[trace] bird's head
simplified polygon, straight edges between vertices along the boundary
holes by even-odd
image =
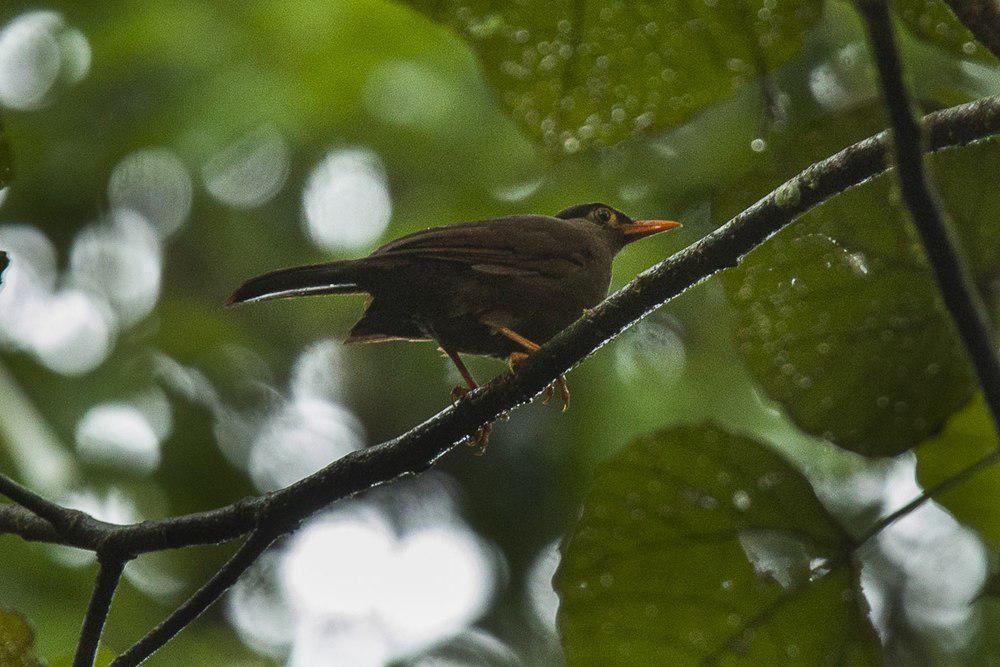
[[[624,213],[602,203],[590,203],[573,206],[557,213],[555,217],[566,220],[584,220],[597,226],[603,230],[608,237],[622,247],[636,240],[682,226],[678,222],[663,220],[634,220]]]

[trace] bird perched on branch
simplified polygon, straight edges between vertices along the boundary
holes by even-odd
[[[507,359],[513,371],[517,363],[606,297],[610,285],[612,261],[618,252],[633,241],[680,226],[676,221],[635,220],[607,205],[594,203],[570,207],[553,216],[519,215],[432,228],[399,238],[361,258],[278,270],[248,280],[233,293],[227,305],[299,296],[368,293],[364,316],[352,327],[346,342],[435,341],[454,363],[467,384],[453,389],[453,401],[479,386],[459,356],[463,353]],[[558,379],[565,410],[569,397],[564,378]],[[485,431],[480,434],[480,444],[485,444]],[[549,387],[546,403],[554,390]]]

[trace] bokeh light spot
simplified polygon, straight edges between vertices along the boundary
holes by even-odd
[[[449,526],[440,526],[421,530],[404,537],[399,544],[392,566],[386,573],[385,597],[380,606],[380,615],[394,629],[400,651],[408,652],[424,648],[438,638],[458,634],[469,622],[482,614],[492,594],[492,580],[489,563],[480,544],[470,531]]]
[[[391,528],[380,514],[374,513],[345,513],[328,515],[310,523],[293,537],[281,569],[281,579],[290,599],[297,608],[311,614],[363,616],[373,612],[378,602],[377,592],[384,586],[384,578],[390,570],[390,552],[394,538]]]
[[[159,296],[161,277],[161,257],[160,244],[154,228],[142,216],[131,210],[121,210],[114,213],[107,223],[85,228],[75,239],[70,255],[70,282],[103,298],[113,307],[121,323],[127,326],[139,321],[152,311]]]
[[[33,11],[17,17],[0,30],[0,103],[11,108],[26,110],[42,106],[49,92],[59,75],[61,55],[56,33],[62,24],[61,15],[50,11]]]
[[[151,473],[160,463],[160,439],[145,414],[136,407],[125,404],[99,404],[90,408],[79,421],[76,428],[76,446],[81,455],[94,462],[122,468],[143,474]]]
[[[282,136],[274,127],[266,126],[238,140],[210,158],[205,164],[202,171],[205,187],[211,195],[224,204],[239,209],[253,209],[273,199],[280,191],[286,182],[290,165],[290,149]]]
[[[365,149],[351,149],[330,153],[314,168],[308,178],[303,195],[303,207],[307,231],[311,239],[320,247],[330,251],[356,250],[369,246],[383,234],[391,218],[392,206],[385,174],[381,162],[373,152]]]
[[[41,362],[52,370],[65,375],[81,375],[94,370],[104,361],[113,348],[116,336],[115,318],[107,304],[80,290],[64,289],[45,300],[32,339],[33,350]]]
[[[160,237],[165,237],[176,231],[187,219],[192,204],[193,188],[187,169],[178,157],[168,150],[159,147],[138,151],[127,156],[116,165],[109,180],[108,195],[113,209],[128,209],[136,212],[155,226]]]
[[[279,489],[307,476],[362,445],[361,426],[347,408],[327,401],[307,397],[293,399],[268,418],[254,442],[250,460],[250,472],[258,488],[265,490]]]

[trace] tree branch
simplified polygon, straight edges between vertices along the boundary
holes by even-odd
[[[117,541],[122,527],[101,521],[84,512],[59,505],[44,498],[5,475],[0,474],[0,495],[5,496],[15,503],[0,505],[0,534],[7,532],[8,524],[27,540],[51,542],[102,552],[106,543]]]
[[[906,504],[875,522],[856,540],[855,550],[861,547],[887,527],[929,501],[972,478],[984,470],[1000,462],[1000,449],[996,449],[981,458],[930,488],[925,490]]]
[[[126,561],[118,556],[100,556],[99,561],[100,565],[95,585],[85,617],[79,641],[73,663],[73,667],[92,667],[98,650],[100,638],[108,615],[114,595],[121,578]]]
[[[86,516],[47,500],[5,475],[0,474],[0,493],[48,522],[65,530],[66,526]]]
[[[504,376],[480,391],[473,392],[456,408],[445,411],[396,440],[342,458],[315,474],[269,497],[255,536],[274,519],[288,524],[257,540],[252,537],[220,572],[160,626],[123,656],[122,665],[136,664],[165,643],[222,595],[264,550],[273,538],[294,528],[300,520],[333,501],[405,474],[425,470],[464,436],[511,408],[540,393],[550,382],[659,305],[726,267],[734,266],[740,258],[798,216],[824,200],[884,170],[887,148],[884,134],[857,144],[806,170],[714,232],[669,259],[648,270],[544,346],[523,364],[517,376]],[[976,115],[984,112],[994,132],[1000,127],[1000,100],[982,101]],[[934,136],[955,138],[951,131],[941,132],[940,127]],[[463,409],[470,416],[462,422]]]
[[[173,637],[195,620],[232,586],[237,580],[264,552],[274,540],[273,534],[262,530],[256,530],[222,568],[184,603],[154,629],[111,663],[112,667],[129,667],[140,664]]]
[[[643,273],[538,350],[521,365],[516,376],[506,375],[467,395],[463,400],[391,441],[347,455],[314,474],[276,493],[248,498],[216,510],[121,526],[101,522],[85,514],[57,507],[7,479],[0,480],[0,491],[31,510],[0,505],[0,533],[18,534],[25,539],[73,545],[102,553],[112,543],[116,553],[131,556],[147,552],[228,541],[253,530],[253,534],[223,569],[150,634],[122,656],[116,664],[137,664],[197,617],[233,583],[277,537],[293,530],[304,518],[333,502],[406,474],[424,471],[469,434],[539,394],[554,380],[657,307],[725,268],[735,266],[740,258],[814,206],[886,170],[889,140],[884,132],[849,147],[808,168],[710,234]],[[923,119],[931,151],[961,145],[1000,133],[1000,97],[992,97],[931,114]]]
[[[903,198],[918,231],[939,288],[975,370],[998,432],[1000,434],[1000,363],[989,317],[954,238],[953,232],[925,170],[923,155],[923,135],[913,113],[913,108],[905,84],[887,0],[859,0],[859,6],[865,18],[873,55],[879,74],[885,103],[893,130],[896,171]]]
[[[12,503],[0,504],[0,534],[16,535],[27,541],[60,544],[82,548],[90,548],[89,542],[75,542],[61,535],[49,522],[20,506]]]
[[[971,31],[978,41],[982,44],[996,57],[1000,60],[1000,4],[995,0],[944,0],[962,24]]]
[[[501,377],[394,440],[347,455],[318,472],[276,493],[248,498],[214,510],[128,525],[107,524],[81,512],[72,512],[77,519],[68,524],[58,515],[47,521],[15,507],[0,504],[0,534],[17,534],[28,540],[57,543],[98,551],[110,539],[125,553],[133,554],[229,541],[258,527],[262,514],[299,520],[333,501],[409,473],[424,471],[461,439],[485,423],[531,399],[552,381],[653,309],[724,268],[736,265],[739,258],[814,206],[886,170],[889,139],[881,132],[813,165],[710,234],[648,270],[544,346],[521,365],[518,375]],[[931,114],[922,119],[931,151],[962,145],[1000,133],[1000,97],[991,97]],[[15,497],[31,500],[35,508],[52,515],[52,507],[41,509],[36,495],[14,484]]]

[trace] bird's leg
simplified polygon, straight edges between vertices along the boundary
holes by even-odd
[[[457,403],[460,399],[470,392],[479,387],[471,373],[465,365],[458,353],[446,348],[442,346],[441,349],[453,362],[467,385],[467,388],[460,385],[455,386],[451,392],[451,396],[453,404]]]
[[[467,388],[456,384],[451,393],[451,398],[454,406],[466,394],[479,387],[471,373],[465,365],[458,353],[442,346],[441,348],[453,362],[467,384]],[[468,445],[475,448],[473,453],[478,456],[485,454],[489,436],[492,428],[490,424],[486,424],[477,431],[474,438],[470,437],[467,442]]]
[[[520,345],[529,352],[533,352],[539,350],[540,346],[507,327],[503,326],[495,326],[496,331],[500,333],[512,341]]]
[[[511,373],[515,374],[518,365],[524,360],[528,358],[528,354],[520,352],[514,352],[509,355],[507,362],[508,367]]]
[[[560,375],[557,380],[546,388],[543,404],[548,405],[552,399],[556,387],[558,386],[563,405],[562,411],[567,411],[570,401],[570,393],[564,376]],[[540,346],[507,327],[487,324],[499,333],[531,352],[538,350]],[[528,357],[528,353],[520,352],[513,352],[508,359],[508,366],[513,374],[515,371],[516,365]]]

